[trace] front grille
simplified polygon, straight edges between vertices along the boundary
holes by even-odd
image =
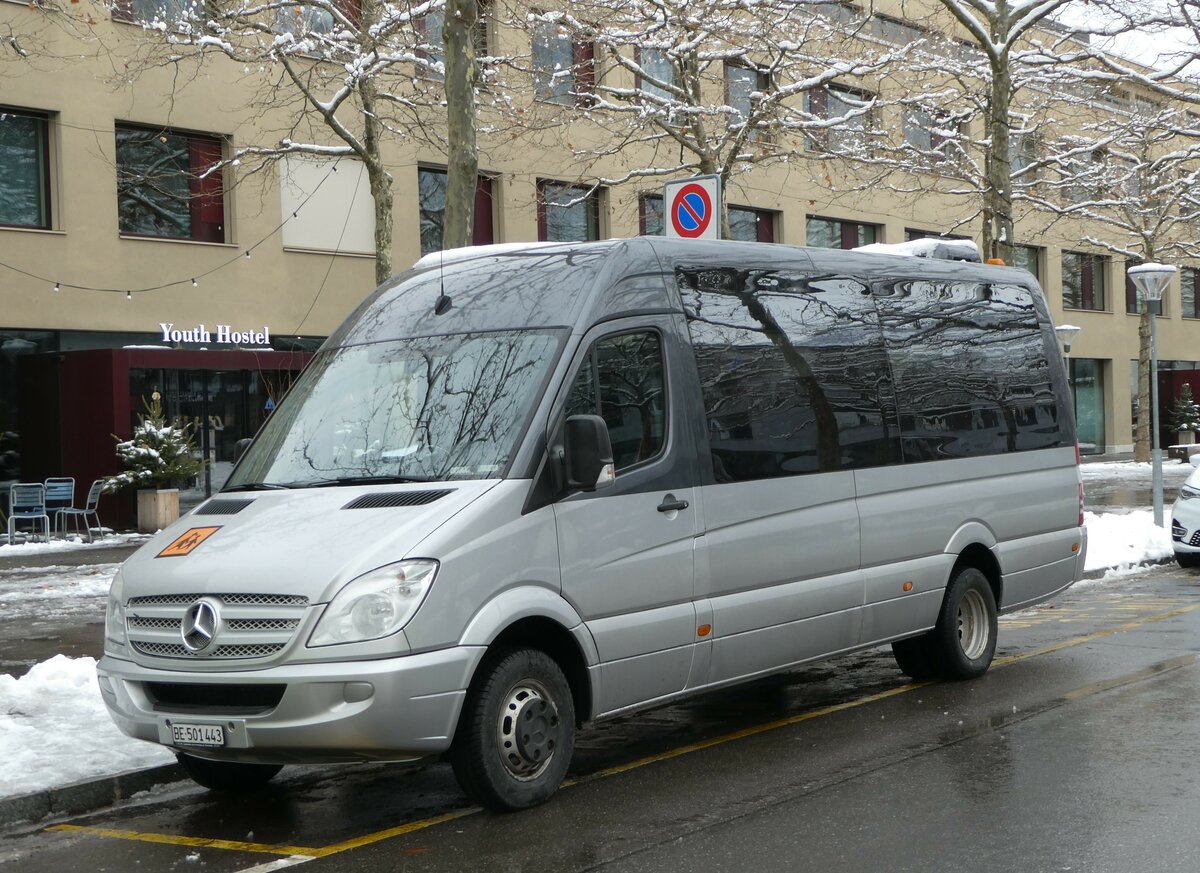
[[[1200,547],[1200,530],[1198,530],[1194,533],[1193,533],[1187,544],[1193,547]]]
[[[244,715],[265,713],[277,707],[286,689],[286,684],[217,684],[146,682],[143,687],[155,710],[162,712]]]
[[[137,653],[148,657],[197,661],[266,659],[283,651],[295,636],[309,603],[308,598],[296,595],[220,593],[206,594],[154,595],[130,598],[126,612],[126,627],[130,646]],[[202,597],[216,603],[219,619],[212,645],[196,654],[184,646],[181,634],[187,609]]]

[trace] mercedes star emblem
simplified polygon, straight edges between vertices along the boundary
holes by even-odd
[[[208,597],[193,602],[185,612],[181,628],[181,636],[184,647],[193,654],[198,654],[206,650],[211,644],[217,633],[219,621],[218,602]]]

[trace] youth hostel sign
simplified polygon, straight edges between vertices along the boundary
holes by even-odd
[[[253,346],[270,346],[270,333],[269,326],[264,326],[259,330],[236,331],[231,325],[217,324],[210,331],[204,323],[185,329],[179,328],[173,323],[159,323],[163,343],[173,343],[208,344],[212,343]]]

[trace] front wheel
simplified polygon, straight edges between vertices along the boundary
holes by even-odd
[[[253,791],[265,785],[282,769],[282,765],[273,765],[204,759],[178,752],[177,757],[178,761],[189,777],[202,786],[211,790],[234,793],[243,793]]]
[[[1182,568],[1193,568],[1200,567],[1200,554],[1195,553],[1175,551],[1174,555],[1178,565]]]
[[[484,807],[501,812],[532,807],[545,801],[555,792],[565,776],[573,752],[575,714],[570,687],[559,665],[544,652],[532,648],[501,651],[482,665],[469,690],[450,755],[455,775],[467,795]]]

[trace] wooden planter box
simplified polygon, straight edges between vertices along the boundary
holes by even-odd
[[[138,490],[137,497],[138,531],[144,533],[154,533],[165,528],[179,518],[179,489]]]

